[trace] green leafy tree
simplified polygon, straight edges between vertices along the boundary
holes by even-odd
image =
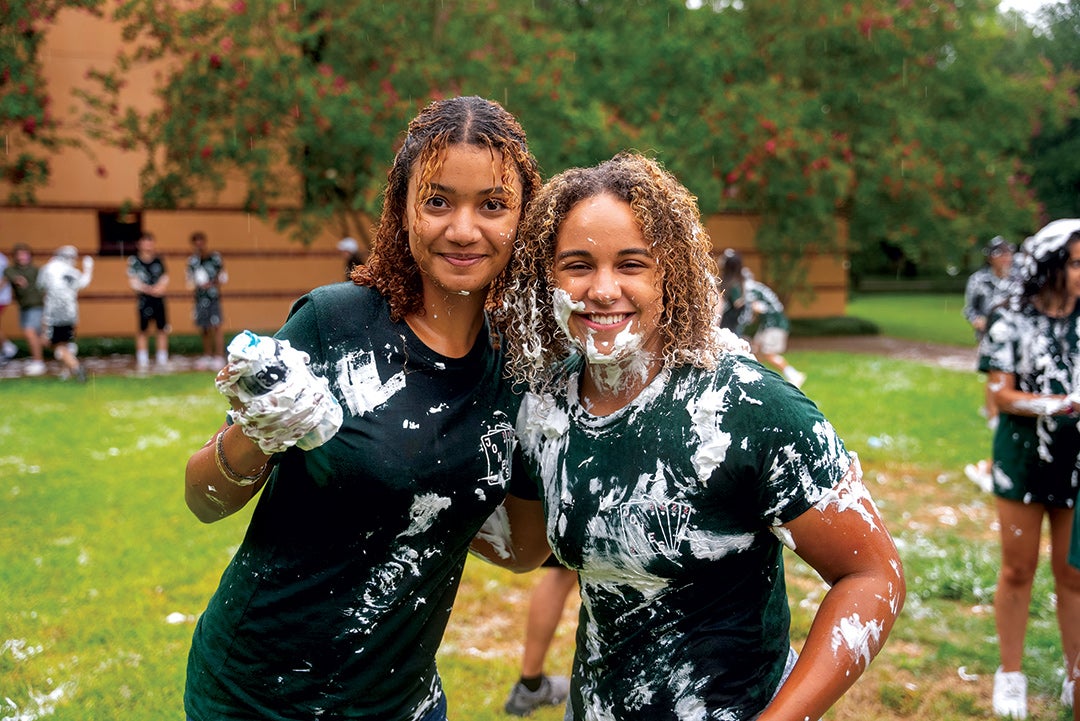
[[[687,5],[683,2],[624,3],[613,0],[578,2],[544,2],[547,20],[565,35],[577,58],[574,80],[603,107],[612,127],[634,147],[653,151],[699,196],[703,210],[744,211],[762,215],[757,242],[766,255],[770,279],[785,296],[797,289],[808,250],[827,251],[838,248],[838,219],[848,221],[850,251],[857,260],[880,257],[882,245],[929,268],[960,267],[973,246],[993,235],[1030,233],[1037,209],[1020,159],[1036,128],[1058,125],[1073,106],[1068,91],[1037,56],[1022,56],[1006,74],[998,60],[1028,28],[997,15],[995,2],[926,4],[913,1],[781,0],[739,3],[723,0]]]
[[[198,3],[181,9],[167,0],[127,0],[115,12],[129,42],[116,67],[96,71],[98,90],[84,94],[89,110],[86,121],[96,136],[116,145],[142,150],[147,159],[142,171],[143,203],[150,207],[181,207],[222,191],[231,179],[241,179],[246,186],[245,209],[272,217],[306,243],[327,223],[367,245],[371,235],[365,219],[377,214],[388,161],[404,126],[421,105],[444,95],[477,94],[499,100],[523,119],[538,155],[557,163],[569,158],[567,138],[592,138],[601,119],[589,104],[559,98],[572,58],[545,28],[536,25],[528,3],[510,13],[496,3],[406,1],[397,3],[339,1]],[[163,67],[158,107],[147,111],[122,104],[125,72],[147,61]]]
[[[47,184],[50,174],[49,155],[60,147],[77,143],[70,130],[62,128],[51,110],[52,99],[43,80],[40,53],[41,44],[45,33],[59,11],[68,8],[96,10],[99,0],[8,0],[0,3],[0,131],[5,137],[5,151],[0,157],[0,182],[7,187],[7,202],[16,205],[34,203],[36,190]]]
[[[992,3],[869,2],[857,4],[833,0],[747,3],[745,29],[758,53],[735,90],[738,101],[762,120],[755,128],[744,120],[744,154],[727,177],[730,205],[746,203],[763,211],[766,222],[758,238],[762,248],[774,255],[787,278],[805,247],[831,248],[837,235],[830,219],[840,216],[848,221],[853,257],[878,254],[883,244],[933,269],[960,264],[970,247],[991,235],[1030,232],[1036,208],[1018,160],[1038,122],[1047,122],[1057,106],[1070,101],[1065,93],[1046,93],[1042,88],[1053,79],[1044,65],[1034,61],[1008,76],[995,65],[995,54],[1009,39]]]
[[[853,258],[873,258],[883,244],[931,269],[962,265],[965,255],[992,234],[1021,235],[1035,226],[1036,207],[1023,158],[1033,133],[1058,129],[1076,112],[1070,84],[1037,56],[1016,52],[1018,38],[1030,38],[1030,29],[998,14],[995,0],[931,4],[908,0],[757,0],[753,2],[662,0],[628,3],[623,0],[422,1],[312,0],[303,3],[122,0],[114,13],[126,29],[127,46],[116,67],[98,71],[99,89],[87,95],[87,125],[98,138],[145,153],[140,203],[163,208],[190,205],[236,180],[247,189],[243,207],[277,219],[305,242],[328,224],[365,242],[369,235],[363,219],[377,213],[386,164],[403,124],[429,99],[468,92],[496,99],[521,118],[545,174],[598,161],[628,147],[656,156],[699,197],[703,211],[747,211],[763,217],[757,243],[767,255],[769,279],[784,296],[797,290],[806,253],[838,248],[838,219],[847,222]],[[122,103],[124,73],[141,63],[159,64],[159,106],[148,111]]]
[[[1062,127],[1040,128],[1032,144],[1029,158],[1033,169],[1032,186],[1044,207],[1043,220],[1080,216],[1080,165],[1075,161],[1080,155],[1080,119],[1071,116]],[[1080,68],[1080,0],[1068,0],[1045,6],[1039,13],[1039,32],[1033,43],[1035,49],[1043,55],[1057,72],[1070,74],[1072,81],[1067,87],[1075,95],[1080,86],[1075,74]]]

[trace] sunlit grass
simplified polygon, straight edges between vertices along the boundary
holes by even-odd
[[[95,378],[86,387],[49,379],[0,381],[0,519],[0,716],[86,721],[153,721],[181,717],[184,672],[194,616],[201,612],[245,530],[249,511],[207,527],[194,519],[181,500],[184,462],[222,419],[225,407],[206,373],[141,378]],[[909,718],[960,719],[989,716],[990,679],[997,662],[991,602],[999,559],[992,499],[963,477],[962,466],[988,455],[990,436],[977,412],[982,392],[977,374],[870,356],[810,352],[791,355],[808,376],[805,388],[861,459],[869,486],[900,547],[909,579],[909,603],[885,651],[828,718],[864,721]],[[454,719],[505,719],[501,705],[518,672],[526,606],[535,575],[516,576],[470,559],[448,635],[439,657]],[[1025,668],[1031,682],[1032,718],[1065,719],[1056,701],[1062,665],[1046,558],[1036,584]],[[813,573],[792,556],[788,565],[795,645],[801,644],[824,589]],[[575,618],[569,609],[547,665],[552,673],[569,673]],[[533,718],[560,720],[562,711],[548,708]],[[961,681],[959,668],[977,680]]]
[[[882,335],[898,338],[961,346],[974,346],[974,334],[962,314],[964,298],[962,294],[870,293],[852,296],[847,307],[847,315],[873,321],[881,330]]]

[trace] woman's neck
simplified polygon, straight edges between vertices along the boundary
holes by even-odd
[[[462,358],[471,351],[484,324],[484,297],[476,295],[470,296],[443,296],[431,297],[435,294],[429,294],[425,299],[425,312],[421,314],[408,314],[405,319],[410,328],[427,347],[441,355],[451,358]]]
[[[636,399],[645,388],[654,380],[661,370],[661,364],[648,353],[641,352],[617,362],[599,363],[587,360],[583,371],[579,392],[581,405],[592,415],[605,416],[620,410]]]

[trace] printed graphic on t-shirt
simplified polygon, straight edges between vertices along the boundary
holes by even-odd
[[[490,486],[506,487],[511,474],[511,459],[514,446],[516,442],[513,427],[508,423],[503,423],[498,425],[481,438],[481,444],[487,464],[488,473],[482,479]]]

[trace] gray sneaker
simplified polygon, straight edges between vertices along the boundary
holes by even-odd
[[[569,678],[561,676],[546,676],[542,678],[540,687],[535,691],[530,691],[520,682],[515,684],[503,709],[511,715],[520,716],[527,716],[541,706],[548,705],[554,706],[564,703],[569,693]]]

